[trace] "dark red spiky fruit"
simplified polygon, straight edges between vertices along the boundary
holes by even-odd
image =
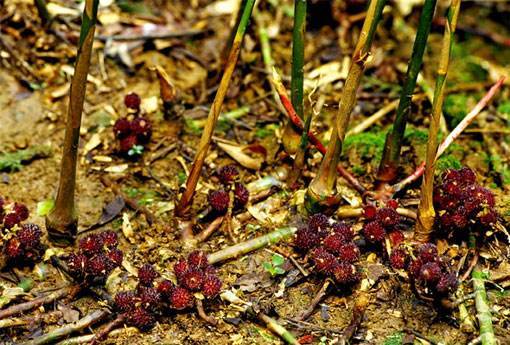
[[[320,247],[313,250],[311,254],[312,259],[318,272],[325,273],[331,273],[335,267],[339,263],[335,256],[323,248]]]
[[[459,177],[463,184],[471,184],[476,182],[476,176],[475,172],[471,169],[467,167],[462,167],[462,168],[458,170],[458,173]]]
[[[131,109],[138,110],[140,109],[141,99],[138,94],[134,92],[131,92],[124,96],[124,103],[126,107]]]
[[[305,251],[309,250],[314,247],[318,245],[320,242],[320,238],[317,232],[314,231],[309,229],[308,227],[303,227],[305,228],[301,228],[296,232],[295,245],[298,249]]]
[[[138,142],[137,136],[132,134],[122,138],[119,142],[119,151],[122,153],[128,153]]]
[[[160,275],[159,274],[152,265],[148,264],[144,264],[138,271],[138,279],[140,284],[144,286],[151,286],[156,278]]]
[[[111,249],[112,248],[116,247],[118,244],[118,237],[116,233],[112,231],[104,231],[99,234],[103,242],[103,243],[106,247]]]
[[[438,253],[436,245],[435,245],[431,243],[425,243],[420,247],[418,252],[419,258],[423,263],[434,262],[438,260]]]
[[[437,292],[441,293],[442,294],[447,294],[453,292],[457,286],[458,282],[458,280],[454,272],[446,272],[441,275],[441,276],[438,283],[437,282],[436,288]]]
[[[17,214],[13,212],[10,212],[5,215],[3,219],[3,224],[4,228],[9,229],[13,228],[15,225],[19,224],[21,220]]]
[[[215,211],[220,212],[224,212],[228,209],[230,198],[229,199],[229,194],[227,191],[223,190],[219,190],[215,191],[211,191],[208,196],[208,200],[211,206]]]
[[[318,213],[313,215],[309,218],[308,225],[310,229],[316,231],[320,234],[325,236],[330,226],[329,219],[327,216],[321,213]]]
[[[42,232],[39,226],[31,223],[21,224],[21,230],[17,233],[17,237],[22,245],[29,248],[37,248],[40,244],[40,240]]]
[[[357,245],[353,242],[348,242],[341,246],[339,251],[338,254],[338,259],[349,263],[353,263],[357,261],[358,260],[360,255],[360,251]]]
[[[182,285],[182,286],[191,291],[199,291],[202,287],[204,280],[205,276],[203,272],[199,270],[190,269],[185,273],[180,281]]]
[[[152,313],[142,307],[136,307],[125,314],[127,325],[133,326],[142,330],[147,330],[153,327],[156,320]]]
[[[187,289],[178,286],[174,289],[173,289],[169,299],[170,305],[171,307],[175,309],[180,310],[190,307],[193,305],[194,297]]]
[[[419,277],[428,284],[432,284],[438,282],[441,277],[441,268],[437,262],[426,262],[428,263],[424,263],[420,270],[420,274]]]
[[[131,134],[131,123],[126,117],[117,119],[113,127],[114,133],[116,137],[120,139],[126,137]]]
[[[342,246],[347,242],[345,237],[340,233],[336,232],[333,232],[324,238],[323,243],[324,248],[330,252],[335,254],[339,254]]]
[[[388,234],[388,237],[392,246],[395,247],[396,247],[402,243],[405,239],[405,237],[402,231],[396,230],[392,231]]]
[[[226,185],[232,182],[236,179],[239,174],[239,172],[236,166],[232,164],[221,167],[218,172],[218,176],[221,182]]]
[[[498,218],[498,215],[496,211],[492,210],[488,210],[480,215],[478,215],[478,219],[481,225],[488,226],[493,225],[497,222]]]
[[[422,268],[423,264],[424,264],[422,260],[418,257],[418,258],[410,262],[410,263],[407,270],[411,276],[411,277],[415,278],[415,279],[419,277],[421,268]]]
[[[109,272],[109,268],[107,264],[108,262],[108,258],[103,254],[98,254],[87,260],[86,269],[86,273],[94,277],[102,277],[106,276]]]
[[[69,269],[72,274],[76,276],[80,276],[84,274],[87,266],[87,258],[84,254],[78,253],[79,254],[73,253],[71,253],[68,257],[66,261]]]
[[[158,309],[161,299],[161,295],[156,289],[152,287],[142,286],[137,286],[137,293],[140,300],[142,306],[147,310],[154,311]]]
[[[363,230],[363,234],[365,238],[368,242],[375,243],[379,243],[383,241],[386,233],[383,226],[378,222],[377,221],[373,221],[364,225]]]
[[[20,242],[17,238],[11,238],[6,244],[4,249],[5,255],[6,255],[8,259],[17,259],[21,257],[24,253],[24,251]]]
[[[204,269],[209,264],[208,261],[207,255],[202,251],[194,251],[189,254],[188,259],[188,264],[191,269]]]
[[[391,267],[395,268],[396,269],[403,269],[406,267],[407,263],[409,257],[407,252],[402,248],[396,248],[391,252],[390,259],[389,257]]]
[[[212,298],[219,294],[222,284],[221,280],[216,276],[214,275],[206,275],[206,276],[204,280],[202,288],[202,292],[206,297],[211,298]]]
[[[351,227],[345,223],[343,222],[337,222],[332,225],[332,232],[335,233],[342,235],[344,237],[345,241],[351,241],[354,237],[354,232],[353,232]]]
[[[355,282],[360,278],[358,274],[355,266],[349,263],[341,262],[335,266],[332,273],[334,278],[337,283],[342,284],[351,284]]]
[[[189,266],[187,261],[183,259],[180,259],[174,266],[174,272],[179,281],[182,278],[187,271],[189,270]]]
[[[107,254],[106,254],[108,258],[112,263],[113,265],[112,269],[116,267],[120,267],[122,263],[123,259],[123,252],[120,250],[116,248],[112,248],[114,249],[109,250]]]
[[[377,208],[375,206],[371,205],[368,205],[363,208],[363,215],[366,219],[370,220],[374,220],[376,216],[377,212]]]
[[[396,210],[398,207],[398,201],[394,199],[391,199],[386,202],[386,206],[388,207]]]
[[[237,208],[241,208],[245,206],[248,203],[250,194],[248,190],[243,184],[239,183],[235,183],[234,196],[235,207]]]
[[[90,234],[83,238],[79,241],[79,248],[81,252],[91,255],[99,253],[102,251],[103,243],[103,241],[100,235],[96,234]]]
[[[164,297],[168,298],[171,294],[175,286],[171,281],[167,280],[163,280],[157,285],[157,289],[160,294]]]
[[[29,211],[26,205],[19,203],[15,202],[13,208],[13,212],[17,214],[20,221],[24,221],[24,220],[28,219],[29,215]]]
[[[146,118],[144,117],[136,117],[131,123],[131,128],[133,133],[136,134],[137,138],[142,142],[147,142],[150,138],[152,134],[152,125],[150,121]]]
[[[396,226],[400,221],[400,216],[397,212],[396,209],[388,207],[378,209],[376,215],[376,220],[380,222],[379,223],[385,227],[391,227],[389,228]]]
[[[137,297],[133,291],[121,291],[123,292],[118,292],[115,296],[114,302],[116,309],[122,312],[126,312],[133,309],[134,308],[137,301]]]

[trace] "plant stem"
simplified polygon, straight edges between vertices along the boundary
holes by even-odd
[[[292,59],[291,82],[291,98],[292,104],[299,118],[303,119],[304,103],[303,97],[304,93],[303,88],[304,77],[303,75],[305,39],[306,21],[307,0],[295,0],[293,33],[292,46]],[[291,121],[288,121],[282,136],[283,145],[287,153],[292,154],[298,152],[300,141],[300,134]]]
[[[287,344],[295,345],[299,345],[300,344],[290,332],[285,328],[279,324],[276,320],[261,312],[257,314],[257,316],[261,321],[265,323],[268,328],[283,339]]]
[[[231,259],[266,246],[273,244],[290,237],[295,233],[297,229],[293,227],[287,227],[281,228],[267,234],[223,249],[213,253],[208,256],[208,260],[210,264],[213,264]]]
[[[43,25],[47,25],[51,22],[52,18],[48,11],[46,1],[44,0],[34,0],[35,5],[37,8],[38,13],[39,17],[40,18]]]
[[[53,343],[57,340],[74,332],[80,331],[94,323],[106,317],[110,312],[106,309],[102,309],[98,310],[95,310],[79,320],[73,323],[67,325],[63,327],[58,328],[50,332],[36,338],[32,340],[22,343],[21,345],[39,345],[44,344]]]
[[[489,102],[503,84],[506,79],[507,78],[503,77],[497,81],[484,96],[447,137],[443,141],[439,146],[437,152],[435,159],[437,160],[460,134],[469,126],[474,119]],[[424,173],[425,167],[425,162],[423,162],[413,173],[401,181],[391,186],[392,193],[400,192],[404,187],[417,180]]]
[[[181,216],[188,215],[191,204],[202,168],[210,145],[214,129],[216,125],[226,93],[240,53],[241,45],[251,14],[255,0],[246,0],[236,32],[225,67],[224,73],[222,77],[214,100],[210,110],[205,128],[200,141],[195,159],[186,183],[186,188],[176,208],[176,215]]]
[[[379,167],[377,177],[379,183],[388,183],[392,181],[396,178],[399,164],[401,148],[408,116],[411,109],[411,99],[416,85],[416,81],[422,65],[423,56],[431,26],[433,15],[437,0],[425,0],[419,21],[410,62],[409,62],[405,81],[400,96],[399,105],[397,109],[395,121],[392,129],[387,135],[382,157]]]
[[[352,56],[352,60],[348,75],[346,80],[339,105],[339,110],[328,147],[316,177],[312,180],[307,191],[305,203],[309,211],[313,212],[338,202],[336,195],[336,182],[337,176],[336,171],[342,150],[342,145],[350,118],[350,115],[356,103],[356,94],[366,63],[369,58],[372,41],[386,0],[371,0],[360,36]]]
[[[435,212],[433,204],[433,192],[435,165],[438,145],[438,135],[446,85],[447,75],[452,47],[453,47],[455,30],[460,9],[460,4],[461,0],[453,0],[448,15],[448,22],[445,28],[438,70],[437,75],[432,108],[431,119],[429,129],[426,157],[426,166],[421,191],[420,203],[418,209],[418,217],[415,228],[414,239],[423,243],[429,242],[430,236],[435,219]]]
[[[50,240],[57,244],[66,244],[73,243],[76,237],[78,217],[75,208],[75,199],[76,169],[82,112],[84,101],[91,54],[94,38],[94,34],[99,0],[86,0],[83,15],[74,74],[72,79],[70,91],[70,98],[67,117],[59,183],[54,209],[46,216],[46,225]]]

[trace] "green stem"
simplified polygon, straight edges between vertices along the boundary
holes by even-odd
[[[94,38],[94,34],[99,0],[86,0],[85,7],[83,14],[75,69],[71,84],[69,105],[68,109],[59,182],[54,209],[46,216],[46,224],[50,240],[59,244],[68,244],[74,242],[77,232],[78,217],[75,208],[75,194],[76,170],[81,120],[86,89],[87,77]]]
[[[380,163],[377,177],[380,182],[387,183],[393,181],[396,177],[399,164],[400,154],[403,138],[408,117],[411,107],[411,99],[416,85],[416,81],[422,65],[423,56],[426,46],[427,40],[430,30],[434,12],[437,0],[425,0],[419,21],[411,59],[409,63],[404,84],[400,96],[399,105],[397,109],[395,121],[392,129],[387,135],[382,158]]]
[[[449,11],[448,18],[444,33],[443,42],[434,93],[431,118],[429,129],[426,158],[426,166],[421,191],[420,203],[418,209],[418,220],[416,223],[414,238],[418,241],[424,243],[428,242],[430,238],[435,220],[435,212],[433,204],[433,195],[434,175],[436,158],[438,147],[438,135],[443,104],[445,94],[447,75],[454,38],[455,30],[460,9],[460,4],[461,0],[453,0]]]
[[[52,18],[48,11],[46,1],[44,0],[34,0],[35,5],[37,8],[38,14],[40,18],[43,25],[46,25],[51,22]]]
[[[307,0],[295,0],[293,35],[292,46],[292,59],[291,82],[291,101],[296,112],[301,119],[303,118],[304,104],[303,96],[304,94],[303,88],[304,78],[304,53],[305,43],[306,21]],[[290,154],[296,153],[299,147],[300,137],[299,131],[294,127],[291,121],[288,121],[284,131],[282,140],[286,151]]]
[[[202,168],[209,148],[214,130],[216,126],[223,102],[229,86],[231,78],[235,68],[239,55],[243,38],[246,31],[253,8],[255,0],[246,0],[241,16],[225,67],[224,73],[221,80],[208,116],[207,122],[200,141],[195,159],[186,183],[186,188],[176,208],[176,214],[179,216],[185,216],[189,215],[189,211]]]
[[[258,313],[258,318],[265,323],[268,328],[283,339],[287,344],[295,345],[299,345],[300,344],[297,340],[286,328],[281,325],[274,319],[263,313]]]
[[[311,182],[307,191],[305,202],[307,209],[311,212],[315,212],[321,209],[337,202],[336,193],[337,166],[339,161],[342,149],[342,145],[350,118],[350,115],[356,103],[356,94],[367,61],[370,55],[370,50],[373,38],[385,4],[387,0],[371,0],[360,36],[353,54],[350,69],[343,90],[336,121],[326,153],[316,176]]]
[[[273,244],[290,237],[295,233],[297,229],[292,227],[284,227],[286,228],[281,228],[262,236],[225,248],[209,255],[208,258],[209,263],[212,264],[228,260],[242,255],[266,246]]]

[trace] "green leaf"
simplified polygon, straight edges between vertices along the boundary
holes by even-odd
[[[36,214],[39,216],[43,217],[45,216],[54,208],[55,202],[53,199],[48,199],[37,203],[37,207]]]
[[[281,266],[285,261],[284,257],[278,254],[273,254],[272,259],[272,264],[275,266]]]
[[[272,273],[274,270],[272,264],[268,262],[263,262],[263,264],[262,265],[264,269],[268,272],[272,274]]]
[[[276,275],[280,275],[285,273],[285,270],[284,269],[280,267],[276,267],[274,270],[274,272]]]

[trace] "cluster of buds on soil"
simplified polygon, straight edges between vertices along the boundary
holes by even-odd
[[[447,295],[455,290],[458,282],[456,274],[452,271],[447,258],[441,257],[438,253],[437,247],[431,243],[425,243],[413,252],[410,248],[406,248],[402,246],[393,250],[390,257],[391,265],[395,268],[402,269],[406,269],[409,275],[420,290],[425,291],[430,295],[435,297],[439,297]]]
[[[442,228],[448,232],[467,229],[477,225],[484,227],[490,226],[496,223],[498,215],[495,209],[495,198],[492,192],[476,183],[476,174],[470,169],[466,167],[457,170],[446,170],[442,177],[442,183],[435,187],[434,196],[434,201],[435,207],[438,212],[439,222]]]
[[[118,242],[117,234],[111,231],[105,231],[105,232],[90,234],[80,240],[78,252],[70,254],[65,260],[68,266],[69,271],[76,280],[84,284],[94,284],[103,283],[111,272],[122,264],[123,256],[122,251],[117,248]]]
[[[249,192],[243,184],[237,181],[239,176],[239,170],[233,165],[226,165],[219,169],[218,174],[219,179],[223,185],[223,188],[217,190],[211,191],[208,196],[208,201],[213,210],[218,213],[223,214],[231,207],[237,209],[243,208],[249,202]]]
[[[156,319],[158,312],[165,308],[176,310],[182,310],[193,306],[196,298],[212,299],[218,295],[221,289],[222,283],[213,267],[208,263],[206,254],[200,251],[195,251],[190,254],[187,259],[183,259],[177,262],[174,267],[174,273],[177,279],[177,285],[167,279],[156,282],[159,275],[151,265],[144,265],[138,272],[139,283],[135,291],[119,292],[115,298],[115,307],[123,314],[127,324],[145,330],[152,327]]]
[[[41,242],[42,231],[38,225],[30,223],[23,223],[29,216],[28,208],[23,204],[16,202],[9,202],[0,196],[0,246],[3,247],[2,251],[4,258],[1,260],[10,265],[29,264],[38,261],[41,257],[43,250]]]
[[[132,112],[128,116],[120,118],[114,123],[114,133],[119,142],[119,153],[132,157],[140,155],[143,151],[143,145],[147,144],[152,134],[152,124],[148,118],[140,115],[140,108],[141,98],[135,93],[130,93],[125,96],[124,102],[126,106]]]
[[[323,214],[318,213],[310,217],[307,226],[298,229],[295,240],[295,247],[301,251],[305,252],[315,265],[315,270],[319,273],[330,276],[338,283],[344,285],[352,284],[358,281],[360,276],[354,263],[359,260],[360,251],[357,245],[353,242],[354,234],[350,226],[344,223],[335,223],[331,224],[329,218]]]
[[[371,205],[365,207],[363,213],[365,221],[362,231],[364,237],[367,242],[373,245],[377,245],[384,246],[385,243],[385,239],[389,239],[391,246],[394,247],[398,246],[405,239],[404,235],[400,229],[402,218],[396,211],[398,204],[396,200],[389,200],[385,207],[377,208],[375,206]]]

